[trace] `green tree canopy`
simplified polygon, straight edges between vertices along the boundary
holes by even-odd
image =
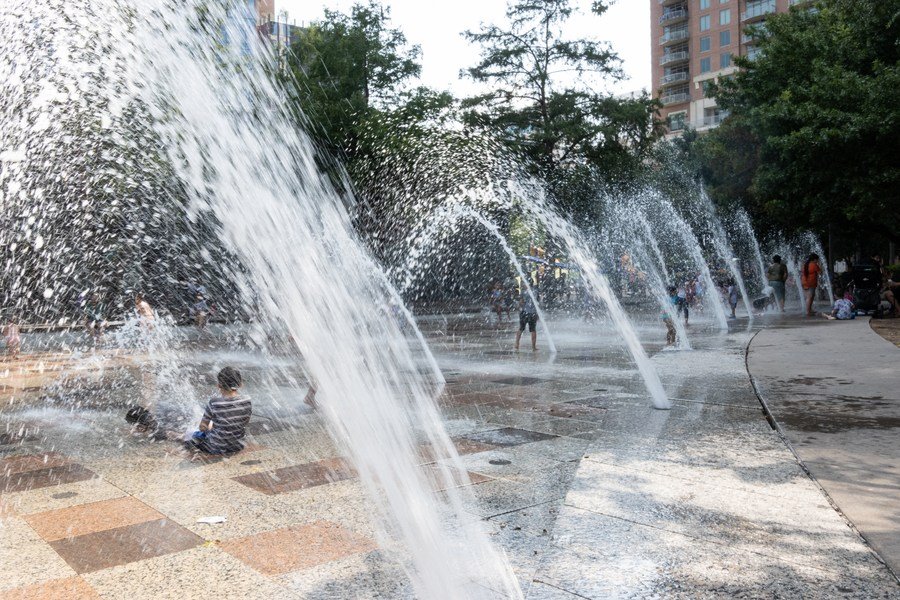
[[[623,158],[638,156],[652,145],[659,133],[653,119],[657,106],[649,96],[618,98],[596,91],[590,84],[599,80],[621,78],[620,61],[609,45],[592,39],[567,39],[561,29],[574,13],[571,0],[518,0],[508,6],[505,25],[485,25],[478,31],[466,31],[464,37],[482,47],[481,61],[466,72],[473,80],[487,85],[490,91],[465,101],[468,122],[496,128],[514,148],[525,153],[546,169],[588,160],[603,164],[605,160],[612,170],[621,169]],[[592,11],[598,15],[606,12],[606,3],[598,0],[592,4]]]
[[[303,30],[289,57],[288,70],[297,83],[300,107],[306,116],[314,134],[326,149],[352,156],[358,151],[358,134],[361,124],[369,117],[371,112],[401,103],[409,93],[409,81],[420,74],[420,47],[408,45],[402,31],[389,27],[390,12],[374,1],[367,4],[354,4],[349,15],[326,9],[323,18]]]
[[[769,219],[789,231],[812,226],[822,231],[830,225],[861,233],[878,233],[898,241],[897,213],[900,206],[900,155],[897,151],[900,134],[900,113],[897,109],[897,92],[900,88],[900,0],[823,0],[811,11],[794,9],[788,14],[769,16],[766,31],[756,31],[761,52],[754,60],[739,59],[742,70],[713,91],[720,105],[732,112],[731,123],[701,141],[708,165],[727,158],[723,164],[749,169],[748,205],[758,218]]]

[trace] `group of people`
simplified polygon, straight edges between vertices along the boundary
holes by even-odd
[[[900,283],[895,281],[881,262],[880,256],[876,255],[869,259],[855,264],[851,259],[842,259],[836,262],[833,304],[830,311],[823,314],[826,318],[840,320],[855,318],[858,306],[861,302],[860,293],[870,297],[866,309],[881,315],[899,317],[900,313],[900,306],[897,301],[897,293],[900,289]],[[814,309],[815,298],[824,269],[819,254],[812,253],[804,260],[799,273],[806,317],[814,317],[818,315]],[[784,305],[788,270],[781,257],[775,254],[767,271],[767,279],[776,303],[781,312],[785,311]],[[866,289],[860,289],[860,282],[855,280],[858,275],[866,278]],[[864,274],[868,271],[874,273],[874,277],[869,277]]]

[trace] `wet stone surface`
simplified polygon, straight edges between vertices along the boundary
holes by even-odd
[[[694,351],[657,352],[652,359],[674,404],[672,411],[653,410],[642,381],[611,330],[596,322],[550,320],[560,355],[546,354],[540,332],[538,353],[513,351],[514,325],[489,323],[477,316],[423,319],[423,330],[448,381],[438,403],[458,458],[445,455],[421,439],[413,459],[435,497],[461,496],[465,527],[480,528],[505,555],[526,599],[786,597],[893,598],[900,587],[804,472],[764,417],[744,369],[743,350],[752,332],[742,329],[723,334],[698,322],[690,327]],[[173,427],[192,427],[216,367],[227,361],[246,373],[254,408],[247,449],[234,455],[204,458],[184,452],[176,442],[150,440],[123,423],[121,407],[140,395],[140,376],[127,357],[114,357],[123,386],[104,388],[117,378],[109,374],[64,386],[81,403],[74,409],[57,390],[54,401],[0,401],[0,512],[0,598],[7,592],[23,597],[140,598],[183,597],[196,594],[201,581],[205,594],[246,598],[415,598],[415,591],[404,569],[404,557],[383,541],[371,519],[375,511],[346,454],[327,434],[321,416],[301,402],[308,385],[297,365],[270,374],[263,359],[249,351],[218,348],[212,334],[201,350],[182,349],[196,386],[196,401],[172,407]],[[844,402],[844,413],[864,419],[866,403],[890,402],[891,394],[873,394],[859,407],[836,397],[814,405],[825,416]],[[665,333],[656,319],[637,327],[647,348],[658,349]],[[791,389],[816,390],[823,382],[816,373],[797,372]],[[30,374],[20,385],[45,384],[55,376]],[[197,522],[212,515],[226,517],[221,524]],[[846,397],[848,385],[833,381]],[[56,356],[62,371],[68,362]]]

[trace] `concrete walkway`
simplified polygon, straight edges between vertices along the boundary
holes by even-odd
[[[843,512],[896,573],[900,572],[900,349],[872,331],[867,318],[844,322],[792,323],[760,332],[749,347],[748,367],[773,415],[802,461]]]
[[[612,401],[602,435],[592,440],[560,509],[550,546],[529,590],[527,598],[762,598],[897,598],[900,585],[805,472],[775,430],[767,423],[745,371],[744,350],[751,334],[736,333],[689,352],[662,352],[653,357],[670,394],[678,399],[672,411],[653,411],[643,401],[628,405]]]

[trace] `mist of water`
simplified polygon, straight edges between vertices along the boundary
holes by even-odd
[[[659,227],[673,230],[675,235],[680,239],[685,253],[690,257],[701,281],[705,288],[704,299],[704,307],[712,310],[720,329],[728,331],[728,320],[722,303],[719,299],[716,291],[717,287],[713,279],[707,262],[703,256],[700,244],[689,225],[666,198],[656,194],[652,200],[655,208],[659,213]]]

